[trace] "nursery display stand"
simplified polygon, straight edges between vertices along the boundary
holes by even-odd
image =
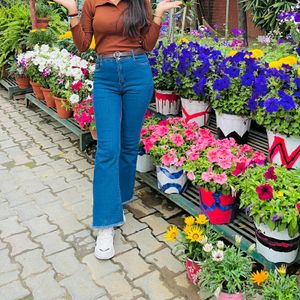
[[[166,197],[184,210],[190,214],[195,216],[199,214],[200,210],[199,205],[199,192],[195,186],[189,185],[183,194],[167,194],[158,189],[156,175],[156,171],[147,173],[143,173],[137,172],[137,176],[152,188]],[[235,243],[235,235],[243,236],[241,243],[241,249],[245,251],[249,248],[249,246],[255,243],[255,227],[253,221],[249,218],[240,210],[232,223],[224,225],[213,225],[214,230],[223,234],[226,239],[232,243]],[[251,129],[249,135],[248,144],[257,150],[261,151],[268,155],[268,145],[266,133]],[[275,269],[276,265],[273,263],[268,261],[261,255],[255,251],[251,254],[252,258],[266,267],[268,269]],[[217,131],[216,127],[215,116],[211,115],[207,126],[215,135]],[[165,119],[169,116],[164,116],[156,112],[155,104],[150,104],[149,109],[162,119]],[[300,250],[296,261],[300,261]]]
[[[28,107],[30,103],[31,103],[35,105],[45,112],[50,116],[61,124],[68,129],[77,136],[79,137],[79,147],[81,151],[84,151],[89,143],[93,140],[89,131],[83,131],[78,124],[75,119],[71,118],[65,119],[61,119],[56,112],[54,108],[49,108],[43,101],[37,100],[33,94],[26,94],[25,99],[26,106]]]
[[[0,80],[0,83],[8,92],[9,99],[13,99],[14,96],[28,93],[32,92],[32,88],[30,87],[26,89],[20,89],[17,84],[14,78],[8,77],[9,78],[4,78]]]

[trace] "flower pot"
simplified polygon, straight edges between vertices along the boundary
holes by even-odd
[[[142,150],[138,152],[136,170],[139,172],[144,173],[149,172],[155,169],[155,166],[154,166],[149,154],[148,154],[143,150]]]
[[[281,165],[282,165],[289,169],[292,168],[300,168],[300,137],[289,136],[277,134],[271,131],[267,131],[268,140],[269,148],[268,152],[269,152],[269,161]]]
[[[36,99],[40,100],[44,100],[44,96],[42,91],[41,89],[41,85],[39,83],[35,83],[31,81],[30,82],[30,83],[32,87],[34,94],[36,98]]]
[[[29,87],[30,87],[29,78],[23,75],[16,75],[15,78],[18,85],[20,89],[25,89]]]
[[[196,285],[197,284],[199,280],[197,275],[200,270],[200,267],[199,262],[191,260],[192,259],[187,258],[185,262],[185,265],[188,279],[194,284]]]
[[[250,128],[251,122],[251,120],[247,117],[243,117],[235,115],[223,113],[220,113],[216,112],[217,134],[220,139],[233,137],[238,144],[243,144],[247,143]]]
[[[300,235],[299,233],[295,236],[291,238],[289,235],[287,230],[280,231],[276,230],[271,230],[267,225],[263,224],[255,224],[256,228],[256,242],[257,252],[259,253],[271,262],[276,263],[292,263],[296,259],[299,247],[300,239]]]
[[[200,203],[200,209],[207,217],[212,224],[226,224],[230,223],[233,219],[236,207],[235,202],[236,204],[236,198],[231,195],[225,195],[221,193],[216,192],[208,191],[201,187],[198,187],[199,191]]]
[[[37,28],[40,29],[44,29],[48,28],[48,23],[49,25],[50,18],[37,18]]]
[[[91,129],[91,127],[89,128],[92,138],[95,140],[97,140],[97,134],[96,129]]]
[[[244,297],[244,293],[229,294],[224,292],[220,292],[219,296],[218,294],[217,300],[241,300],[245,299]]]
[[[53,97],[55,101],[56,108],[58,116],[63,119],[67,119],[67,118],[71,117],[72,113],[72,109],[66,110],[66,108],[62,106],[62,102],[66,102],[68,100],[60,98],[55,96],[53,96]]]
[[[158,188],[168,194],[179,193],[183,192],[185,188],[185,186],[187,182],[187,177],[182,168],[181,167],[177,167],[171,166],[172,167],[161,166],[157,166],[156,168],[157,174]]]
[[[46,103],[47,106],[50,107],[55,107],[55,102],[51,93],[51,90],[50,89],[41,87],[42,92],[44,96]]]
[[[179,113],[180,107],[180,99],[176,94],[174,91],[169,91],[155,90],[156,110],[157,112],[162,114],[165,115],[176,115]]]
[[[184,118],[187,123],[190,122],[196,122],[201,128],[201,126],[205,126],[208,120],[211,108],[210,104],[207,103],[203,101],[192,100],[183,98],[181,98],[182,109],[182,113]]]

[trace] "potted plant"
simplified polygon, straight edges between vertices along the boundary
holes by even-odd
[[[44,100],[44,96],[42,91],[41,88],[42,75],[38,68],[38,64],[37,60],[30,60],[28,63],[27,73],[30,79],[30,83],[32,87],[36,99],[40,100]]]
[[[46,29],[50,20],[52,14],[52,10],[51,6],[44,3],[42,2],[44,1],[38,1],[36,4],[36,10],[37,24],[37,28],[44,29]]]
[[[240,144],[245,144],[247,141],[251,122],[250,117],[250,110],[248,106],[249,100],[257,96],[257,93],[261,93],[260,85],[262,84],[259,72],[259,65],[256,59],[251,57],[251,53],[246,51],[239,51],[232,56],[228,56],[219,64],[215,66],[214,74],[210,77],[207,84],[209,88],[212,106],[216,112],[217,131],[219,138],[232,137]]]
[[[208,222],[208,220],[204,214],[199,214],[197,217],[189,216],[184,219],[185,226],[183,230],[179,230],[175,225],[170,226],[164,236],[167,241],[177,241],[175,251],[180,253],[180,258],[185,264],[187,275],[189,280],[194,284],[198,284],[198,273],[200,270],[200,262],[204,260],[208,257],[210,250],[216,242],[219,237],[219,234],[212,230],[211,226]],[[220,241],[218,244],[220,248],[224,248],[224,243]]]
[[[94,112],[93,101],[91,97],[87,97],[89,98],[83,100],[79,102],[74,105],[74,112],[73,116],[74,118],[78,123],[81,129],[85,131],[90,129],[89,128],[91,123],[94,119]]]
[[[267,80],[268,86],[268,90],[267,94],[250,103],[250,107],[253,112],[253,117],[258,124],[264,126],[267,130],[269,149],[269,157],[270,161],[284,166],[288,168],[300,168],[300,80],[300,70],[294,65],[298,60],[294,57],[286,57],[278,62],[278,70],[270,63],[272,67],[264,70]]]
[[[48,29],[32,29],[27,35],[26,41],[26,45],[27,49],[33,49],[35,45],[47,45],[52,46],[57,39],[57,37],[55,33],[52,30]]]
[[[198,43],[192,42],[188,43],[184,42],[179,45],[177,50],[178,54],[176,60],[176,93],[181,96],[182,111],[183,116],[187,122],[193,121],[197,122],[200,127],[206,125],[210,112],[211,107],[210,104],[210,99],[207,90],[207,80],[212,74],[212,65],[219,63],[222,57],[221,52],[207,47],[202,46]]]
[[[259,294],[261,294],[263,300],[272,300],[276,299],[293,300],[300,300],[300,291],[297,279],[297,276],[293,275],[286,275],[286,266],[282,265],[274,271],[258,271],[252,274],[251,279],[255,287]]]
[[[178,115],[180,108],[180,99],[177,95],[175,91],[175,85],[174,68],[176,45],[174,42],[167,46],[165,46],[161,40],[156,48],[153,50],[149,58],[149,62],[151,66],[154,81],[155,93],[156,107],[156,111],[164,115]]]
[[[30,87],[29,79],[26,75],[26,70],[24,66],[18,61],[14,60],[10,62],[9,74],[15,77],[16,82],[18,85],[20,89],[25,89],[29,87]]]
[[[199,272],[199,287],[206,287],[210,292],[215,294],[217,300],[243,300],[246,294],[251,294],[252,292],[250,280],[253,262],[249,256],[239,248],[240,236],[237,239],[236,245],[226,246],[222,249],[218,249],[218,247],[213,247],[210,252],[210,257],[200,263],[201,272]],[[250,251],[254,248],[251,245],[248,251]]]
[[[150,156],[146,150],[143,141],[147,139],[151,133],[151,129],[149,128],[153,125],[157,125],[159,123],[160,119],[153,114],[150,110],[147,110],[147,111],[144,117],[144,122],[140,135],[140,142],[137,159],[137,163],[136,170],[139,172],[143,173],[151,171],[155,169],[155,166],[154,166]]]
[[[288,170],[284,167],[270,164],[249,169],[243,174],[237,187],[242,191],[240,198],[240,207],[246,208],[246,214],[253,218],[256,226],[256,236],[257,252],[264,256],[268,260],[275,263],[283,262],[290,263],[294,261],[298,253],[300,237],[299,230],[300,200],[300,170]]]
[[[237,145],[233,139],[226,139],[213,142],[212,145],[204,145],[199,153],[194,151],[195,160],[188,159],[184,162],[183,167],[192,183],[198,187],[200,200],[200,210],[205,213],[212,224],[223,224],[230,223],[233,218],[237,203],[237,191],[235,187],[239,180],[240,175],[244,173],[247,168],[256,164],[263,164],[265,160],[264,154],[253,150],[251,146],[245,145],[241,146]]]

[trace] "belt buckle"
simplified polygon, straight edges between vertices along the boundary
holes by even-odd
[[[113,56],[114,58],[119,60],[121,55],[121,52],[119,51],[115,51],[117,52],[114,52]]]

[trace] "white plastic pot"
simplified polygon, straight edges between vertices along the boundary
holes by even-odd
[[[152,171],[156,168],[155,167],[152,162],[150,155],[146,153],[141,153],[143,152],[139,153],[137,157],[137,161],[136,170],[139,172],[144,173]]]
[[[176,94],[174,91],[155,90],[156,110],[159,113],[165,115],[178,115],[180,110],[180,99]]]
[[[157,166],[156,169],[157,172],[157,176],[158,188],[168,194],[179,193],[183,192],[186,184],[187,182],[187,177],[185,173],[182,168],[173,166],[169,167],[161,166]]]

